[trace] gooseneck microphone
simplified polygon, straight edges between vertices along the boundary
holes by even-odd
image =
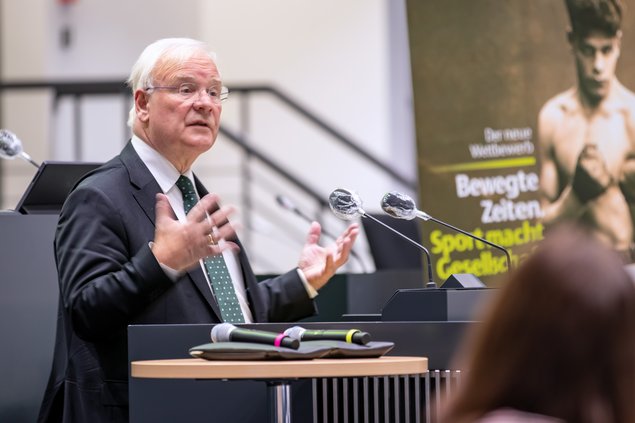
[[[272,332],[257,330],[239,328],[229,323],[222,323],[214,326],[211,331],[211,338],[213,342],[247,342],[263,344],[289,348],[298,350],[301,341],[292,338],[284,334],[280,334]]]
[[[370,334],[357,329],[343,330],[308,330],[299,326],[294,326],[285,330],[284,334],[292,338],[302,341],[325,340],[334,340],[361,345],[366,345],[370,340]]]
[[[283,195],[277,195],[276,198],[277,203],[283,208],[294,213],[299,216],[304,220],[309,223],[315,221],[309,216],[298,208],[294,202],[289,198]],[[355,251],[352,248],[350,251],[350,255],[358,262],[364,273],[367,273],[367,269],[364,263]],[[334,240],[338,237],[329,232],[322,226],[321,232],[325,235]]]
[[[414,200],[406,194],[395,192],[389,192],[382,197],[381,204],[382,209],[389,215],[395,218],[402,219],[411,220],[415,218],[419,218],[425,221],[429,220],[449,228],[486,244],[503,252],[506,256],[508,271],[511,271],[511,258],[507,249],[499,245],[461,229],[435,218],[424,212],[417,209]]]
[[[17,136],[12,132],[5,129],[0,129],[0,157],[6,159],[13,159],[18,157],[30,163],[39,169],[40,165],[31,158],[27,153],[23,151],[23,147],[21,142]]]
[[[329,197],[329,205],[334,214],[339,218],[345,220],[351,220],[360,217],[367,218],[386,228],[414,245],[425,253],[427,263],[428,277],[428,281],[425,287],[432,288],[438,287],[434,281],[433,276],[430,253],[424,246],[411,239],[393,228],[368,214],[362,208],[362,202],[358,195],[354,192],[346,189],[338,188],[333,191]]]

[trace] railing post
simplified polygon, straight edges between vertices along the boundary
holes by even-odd
[[[252,177],[250,164],[252,157],[250,150],[246,148],[245,153],[245,159],[241,161],[241,175],[242,173],[241,183],[242,201],[244,205],[244,210],[243,214],[245,227],[250,228],[245,234],[245,240],[247,245],[251,245],[253,238],[251,234],[253,230],[252,208],[253,208],[251,192],[251,187]],[[249,107],[250,93],[245,91],[241,96],[239,119],[240,123],[240,132],[243,138],[247,141],[250,129],[250,111]]]
[[[81,121],[82,114],[80,100],[81,102],[81,94],[78,93],[73,96],[73,102],[74,138],[73,136],[74,144],[73,149],[74,153],[74,157],[76,161],[81,161],[83,155],[82,136],[81,132],[82,128]]]

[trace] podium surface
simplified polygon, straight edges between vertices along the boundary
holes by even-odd
[[[136,361],[131,362],[131,378],[204,379],[251,379],[267,381],[268,391],[270,423],[291,423],[291,393],[289,379],[340,377],[419,375],[427,372],[427,359],[422,357],[392,357],[369,358],[263,361],[209,361],[197,358],[183,359]],[[415,397],[413,401],[419,402],[421,398]],[[405,401],[410,401],[407,395]]]
[[[217,379],[282,379],[369,376],[415,374],[421,374],[427,371],[427,358],[420,357],[385,356],[378,358],[357,358],[297,360],[239,360],[235,361],[221,360],[211,361],[197,358],[137,361],[131,363],[131,376],[139,378],[193,378],[202,379],[206,378]]]

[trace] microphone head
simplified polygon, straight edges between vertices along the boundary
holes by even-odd
[[[226,342],[230,341],[230,335],[233,330],[237,327],[230,323],[221,323],[214,326],[211,330],[211,338],[212,342]]]
[[[21,142],[14,133],[5,129],[0,129],[0,157],[7,159],[12,159],[19,155],[23,152],[23,148]]]
[[[412,198],[405,194],[397,192],[389,192],[382,197],[381,204],[381,208],[388,214],[393,217],[401,219],[411,220],[416,217],[417,209],[414,201]]]
[[[284,335],[289,336],[289,337],[294,339],[301,340],[302,338],[302,334],[307,330],[299,326],[294,326],[290,328],[289,328],[284,331]]]
[[[364,215],[365,213],[362,208],[362,202],[359,196],[355,192],[346,189],[338,188],[331,193],[329,197],[329,205],[334,214],[339,218],[345,220],[350,220]]]

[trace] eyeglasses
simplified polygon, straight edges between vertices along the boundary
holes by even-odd
[[[158,90],[166,90],[173,91],[184,101],[188,101],[200,98],[201,92],[204,92],[214,104],[219,104],[227,99],[229,95],[229,89],[224,86],[216,86],[203,89],[199,88],[195,83],[182,83],[177,86],[150,86],[144,89],[147,91]]]

